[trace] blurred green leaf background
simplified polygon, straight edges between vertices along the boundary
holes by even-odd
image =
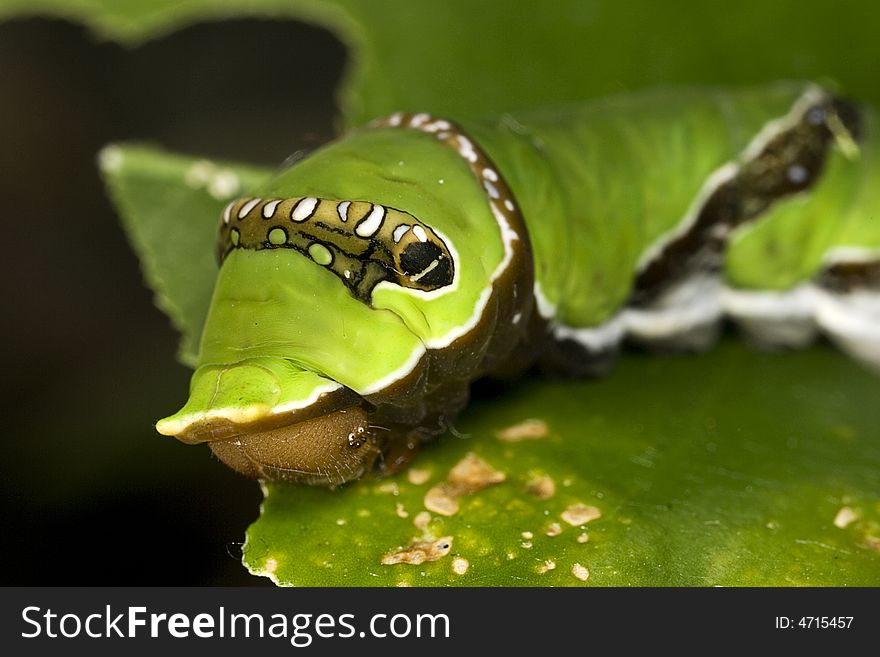
[[[4,0],[0,7],[0,84],[13,90],[2,107],[4,192],[16,216],[5,298],[16,299],[5,388],[10,439],[5,480],[14,540],[5,546],[19,563],[64,558],[62,583],[156,582],[183,583],[243,581],[233,558],[244,527],[257,513],[257,486],[230,474],[201,451],[154,436],[150,423],[184,399],[187,371],[173,364],[175,337],[139,283],[135,262],[98,185],[93,155],[110,140],[146,140],[201,156],[275,166],[291,152],[323,143],[338,129],[400,108],[461,116],[573,101],[659,84],[741,84],[785,78],[832,80],[847,94],[880,105],[876,46],[880,9],[870,2],[559,2],[445,2],[290,0],[212,1]],[[877,406],[880,381],[824,345],[802,354],[766,355],[727,342],[713,354],[692,359],[628,354],[607,380],[572,383],[539,381],[484,395],[460,422],[467,439],[445,437],[418,461],[434,478],[420,486],[398,477],[396,489],[367,482],[332,492],[271,486],[263,517],[249,532],[245,558],[252,570],[293,584],[704,584],[880,584]],[[455,537],[449,556],[422,566],[379,564],[383,554],[420,536],[411,521],[421,511],[425,491],[469,450],[508,474],[507,482],[463,500],[459,515],[432,518],[427,534]],[[545,418],[552,431],[547,439],[507,447],[493,438],[495,430],[530,416]],[[585,529],[570,527],[547,537],[547,524],[575,501],[596,506],[603,514]],[[524,481],[541,471],[560,485],[554,497],[541,504],[523,493]],[[161,213],[163,195],[135,182],[139,218]],[[22,582],[59,581],[58,569],[23,568],[14,575]],[[171,551],[164,545],[171,527],[191,532]],[[181,295],[162,289],[158,301],[168,310]],[[198,323],[171,314],[177,326],[190,328],[190,349]],[[92,41],[79,22],[100,37],[127,45]],[[157,270],[147,259],[144,273],[155,286]],[[577,563],[591,574],[586,580],[571,575]],[[833,523],[844,506],[856,519]],[[177,308],[199,308],[199,294]],[[345,48],[351,55],[341,84]],[[450,564],[468,562],[464,576]],[[63,22],[21,16],[61,16]],[[128,223],[130,234],[148,225]],[[336,88],[341,110],[331,109]]]

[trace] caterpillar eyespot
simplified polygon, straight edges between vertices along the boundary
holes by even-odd
[[[208,442],[219,458],[247,475],[329,486],[355,479],[380,466],[393,469],[409,459],[419,443],[442,432],[467,403],[469,384],[480,376],[525,369],[536,361],[577,375],[600,371],[627,339],[663,348],[700,349],[710,346],[724,317],[731,319],[754,339],[776,346],[802,346],[823,333],[856,358],[880,368],[880,184],[878,114],[811,84],[782,83],[757,89],[655,91],[485,121],[456,122],[424,114],[399,113],[377,121],[295,162],[261,190],[226,207],[219,221],[219,273],[188,401],[179,412],[157,423],[158,430],[188,443]]]

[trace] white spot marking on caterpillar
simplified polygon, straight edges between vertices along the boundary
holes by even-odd
[[[258,198],[254,198],[249,201],[242,206],[237,214],[238,219],[243,219],[260,203],[262,199]]]
[[[384,219],[386,210],[382,205],[375,205],[366,218],[357,225],[355,232],[358,236],[366,238],[375,234],[379,229]]]
[[[339,203],[337,207],[337,212],[342,222],[347,222],[348,218],[348,213],[351,202],[349,201],[344,201]]]
[[[393,127],[400,126],[402,119],[402,114],[398,112],[391,115],[388,120],[388,124]]]
[[[474,149],[472,142],[466,137],[460,134],[456,137],[459,145],[458,150],[459,154],[468,161],[472,163],[476,162],[478,158],[476,151]]]
[[[426,232],[422,226],[418,225],[414,225],[412,228],[412,231],[416,238],[421,242],[427,242],[428,238]]]
[[[122,150],[119,146],[110,145],[101,149],[98,159],[100,169],[105,173],[114,173],[120,170],[124,161],[124,155]]]
[[[786,174],[789,181],[795,184],[803,184],[808,180],[809,174],[808,170],[803,166],[799,164],[793,164],[788,167]]]
[[[420,127],[431,118],[427,113],[418,113],[411,118],[410,122],[410,126],[416,128]]]
[[[228,224],[231,218],[231,212],[233,207],[235,203],[231,201],[225,208],[223,214],[223,220],[224,224]]]
[[[484,168],[482,172],[483,177],[493,182],[498,182],[498,176],[497,172],[490,168]]]
[[[403,236],[411,227],[407,224],[399,224],[394,230],[392,235],[394,243],[399,243]]]
[[[443,179],[438,179],[438,184],[442,184],[441,185],[445,183],[445,180]]]
[[[264,206],[262,211],[262,215],[265,219],[269,219],[273,217],[276,211],[278,206],[283,200],[274,200],[269,202]]]
[[[302,222],[312,216],[318,204],[318,199],[311,197],[307,197],[300,200],[296,205],[292,213],[291,218],[293,221]]]
[[[217,172],[211,179],[208,185],[208,191],[211,196],[216,199],[221,200],[227,199],[237,193],[240,188],[240,181],[237,175],[231,170],[225,169]]]
[[[512,212],[515,208],[513,202],[509,199],[505,199],[504,201],[504,205],[507,210]]]
[[[452,133],[448,131],[444,131],[437,133],[437,135],[438,139],[445,140],[451,137]]]
[[[515,313],[512,319],[512,323],[514,324],[518,324],[521,320],[522,316],[522,312],[518,312],[516,313]]]
[[[486,180],[483,183],[484,188],[492,199],[499,199],[500,195],[497,189],[490,181]]]
[[[447,121],[440,119],[435,119],[435,120],[422,126],[421,129],[424,131],[431,133],[436,133],[439,131],[446,131],[451,128],[451,124]]]
[[[344,273],[345,278],[348,279],[351,277],[351,271],[349,270],[345,270]]]

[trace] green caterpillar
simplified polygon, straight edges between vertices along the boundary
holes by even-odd
[[[774,346],[803,346],[822,331],[859,359],[880,364],[880,169],[871,161],[880,154],[876,115],[813,84],[785,84],[735,91],[696,89],[655,91],[488,121],[453,122],[423,114],[399,113],[356,131],[286,169],[260,191],[228,204],[220,220],[218,254],[222,263],[201,342],[200,358],[185,407],[156,425],[159,431],[188,443],[206,443],[228,465],[251,476],[330,486],[360,477],[377,466],[391,471],[407,460],[421,441],[443,432],[467,403],[470,382],[485,375],[514,376],[536,363],[579,376],[605,368],[625,339],[663,348],[700,349],[710,345],[724,316],[734,319],[753,339]]]

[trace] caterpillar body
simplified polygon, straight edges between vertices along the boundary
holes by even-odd
[[[357,478],[377,467],[393,470],[408,459],[419,442],[443,432],[467,403],[470,382],[485,375],[514,376],[535,363],[576,375],[602,371],[627,339],[664,349],[700,349],[710,346],[724,317],[730,318],[755,340],[776,347],[802,347],[822,332],[858,359],[880,367],[880,169],[872,161],[880,155],[877,115],[814,84],[782,83],[760,88],[737,90],[686,89],[653,91],[486,121],[454,121],[417,113],[398,113],[353,132],[286,169],[262,189],[227,205],[220,219],[217,251],[221,265],[186,406],[156,425],[159,431],[188,443],[207,443],[224,462],[247,475],[330,486]]]

